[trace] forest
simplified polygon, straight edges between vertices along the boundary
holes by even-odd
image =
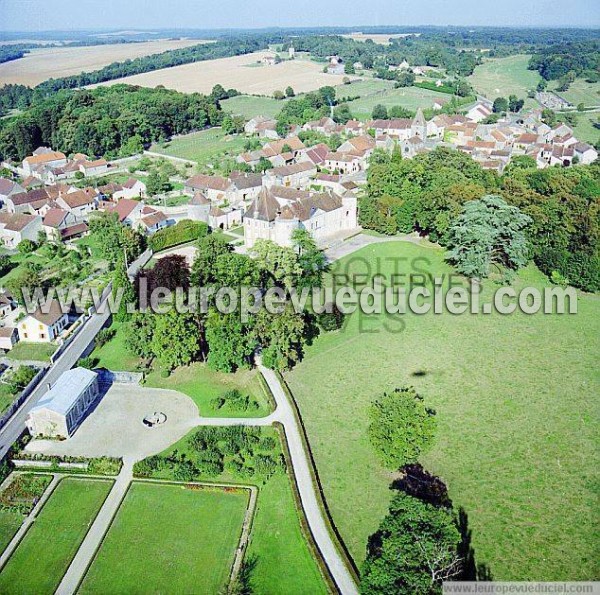
[[[51,146],[68,154],[79,152],[92,156],[103,156],[108,159],[140,152],[145,145],[168,138],[175,134],[181,134],[219,124],[223,115],[217,98],[198,94],[185,94],[161,88],[152,89],[120,85],[89,90],[76,91],[64,90],[38,102],[17,116],[0,121],[0,157],[21,160],[40,145]]]
[[[587,291],[600,291],[600,164],[578,165],[568,168],[550,168],[538,170],[533,159],[524,155],[514,158],[502,177],[482,167],[467,155],[445,148],[437,148],[433,152],[403,161],[397,153],[391,156],[378,152],[374,153],[368,173],[367,193],[360,203],[360,222],[363,227],[387,234],[408,233],[416,230],[447,247],[451,228],[467,201],[474,201],[490,194],[497,195],[532,219],[528,234],[531,258],[544,273],[557,281],[565,281]]]

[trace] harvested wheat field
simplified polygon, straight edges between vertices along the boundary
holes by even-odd
[[[163,52],[169,50],[205,43],[201,40],[183,39],[185,40],[162,40],[134,43],[114,44],[80,47],[55,47],[34,49],[24,57],[19,59],[0,64],[0,85],[10,83],[34,86],[50,78],[59,78],[96,70],[115,62]]]
[[[340,85],[343,81],[345,75],[330,75],[322,72],[324,64],[306,60],[291,60],[268,66],[260,63],[261,57],[273,55],[267,52],[256,52],[240,56],[198,62],[131,76],[101,83],[103,85],[122,83],[151,87],[162,85],[167,88],[189,93],[194,92],[209,93],[215,84],[221,84],[225,89],[234,88],[244,93],[270,95],[277,90],[284,90],[290,85],[296,93],[311,91],[326,85]]]

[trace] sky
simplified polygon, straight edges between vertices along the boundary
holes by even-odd
[[[320,26],[451,25],[600,27],[600,0],[594,0],[475,0],[257,0],[76,0],[0,0],[0,31],[31,31],[97,29],[121,29],[196,28],[200,29]]]

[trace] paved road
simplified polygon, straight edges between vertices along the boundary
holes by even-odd
[[[30,410],[48,390],[48,384],[52,385],[58,380],[62,373],[73,367],[101,329],[111,315],[106,307],[103,314],[93,314],[84,324],[82,328],[49,369],[38,385],[15,413],[11,419],[0,431],[0,460],[4,457],[9,448],[18,438],[25,428],[25,421]],[[132,263],[128,270],[129,275],[134,275],[150,259],[151,255],[147,250],[139,259]],[[108,296],[109,292],[105,290],[104,302]]]
[[[310,471],[310,463],[301,438],[301,431],[296,420],[292,407],[276,375],[273,371],[258,363],[258,368],[263,375],[277,403],[276,417],[284,427],[292,464],[301,501],[307,521],[315,542],[338,588],[343,595],[351,595],[358,594],[358,588],[329,534],[326,521],[318,504],[318,500]]]

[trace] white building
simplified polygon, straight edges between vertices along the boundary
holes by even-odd
[[[48,343],[56,339],[60,334],[69,324],[68,315],[62,312],[59,302],[55,300],[51,304],[47,312],[43,312],[41,308],[23,318],[18,324],[19,339],[22,341],[35,342],[44,342]]]
[[[99,396],[99,388],[98,377],[95,372],[82,368],[74,368],[63,373],[55,384],[29,412],[26,422],[29,433],[33,436],[68,438],[73,434],[85,416],[91,406]]]
[[[294,230],[300,228],[307,229],[318,243],[341,232],[354,230],[357,226],[357,199],[353,193],[347,192],[342,196],[331,193],[316,193],[276,187],[269,189],[265,187],[252,203],[243,218],[245,246],[250,249],[258,239],[270,240],[282,246],[291,246],[291,237]]]
[[[42,228],[42,217],[35,215],[31,215],[20,213],[0,213],[0,241],[3,246],[8,249],[15,249],[24,240],[38,241],[38,235]]]

